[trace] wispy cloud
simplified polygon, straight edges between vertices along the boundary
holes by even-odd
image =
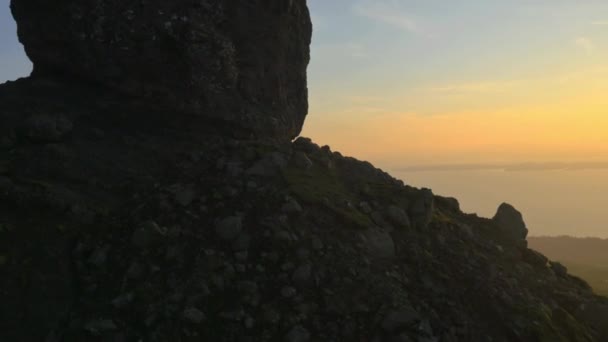
[[[591,39],[587,37],[579,37],[575,39],[575,45],[582,49],[589,55],[593,53],[595,49],[595,45]]]
[[[359,104],[382,103],[387,101],[387,98],[379,96],[361,95],[349,95],[344,97],[344,100],[354,103]]]
[[[326,21],[324,17],[318,13],[313,11],[311,11],[310,16],[311,16],[311,20],[313,24],[313,28],[316,32],[320,31],[324,29],[326,25]]]
[[[374,1],[366,1],[360,2],[354,5],[353,10],[356,15],[374,20],[412,33],[420,34],[424,32],[417,21],[412,16],[412,15],[404,11],[393,3],[376,0]]]
[[[471,82],[459,83],[443,85],[427,88],[428,91],[440,93],[498,93],[510,90],[522,84],[524,81],[514,80],[508,81],[493,81]]]
[[[452,164],[417,165],[406,167],[398,168],[397,171],[411,172],[430,171],[468,171],[491,170],[501,170],[506,172],[529,171],[546,171],[550,170],[557,171],[572,171],[595,170],[603,170],[608,169],[608,162],[527,162],[523,163],[474,163]]]
[[[361,58],[368,58],[368,53],[366,48],[364,45],[357,43],[337,43],[335,44],[322,44],[317,46],[313,49],[313,53],[322,55],[339,56],[343,56],[360,59]]]
[[[596,21],[593,21],[591,24],[595,26],[608,26],[608,20],[600,20]]]

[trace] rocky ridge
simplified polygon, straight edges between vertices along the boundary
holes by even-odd
[[[0,85],[0,301],[0,340],[13,341],[420,341],[606,341],[608,299],[595,295],[586,283],[525,245],[527,231],[521,213],[507,204],[500,207],[495,218],[487,219],[461,212],[457,199],[435,196],[430,189],[414,189],[370,164],[340,154],[305,138],[289,139],[295,132],[287,128],[270,139],[257,139],[260,132],[234,136],[242,123],[210,120],[205,108],[200,115],[184,115],[178,105],[159,106],[145,94],[133,93],[82,72],[85,80],[40,71],[28,78]],[[293,0],[284,7],[267,7],[275,2],[248,2],[248,9],[282,17],[285,10],[310,24],[304,1]],[[37,29],[25,27],[32,12],[26,0],[12,0],[26,50]],[[96,53],[95,41],[80,46],[85,56]],[[221,29],[235,25],[233,15],[223,14]],[[59,16],[80,6],[56,5]],[[244,107],[241,96],[229,91],[224,94]],[[97,1],[106,11],[118,5],[112,1]],[[83,68],[76,66],[68,70],[79,75]],[[242,65],[256,65],[253,57]],[[265,119],[254,124],[264,127]],[[297,110],[305,113],[302,102]]]

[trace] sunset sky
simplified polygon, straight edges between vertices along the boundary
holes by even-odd
[[[451,1],[439,0],[309,0],[315,29],[309,80],[311,110],[303,133],[338,150],[385,165],[393,165],[476,162],[499,162],[541,160],[601,160],[608,156],[608,1],[592,0],[514,0],[504,1],[482,0]]]
[[[608,155],[608,0],[458,0],[309,0],[314,26],[312,61],[309,69],[310,111],[303,134],[343,152],[387,166],[419,164],[482,162],[524,162],[533,160],[578,161],[606,160]],[[0,81],[27,75],[31,67],[16,39],[14,23],[8,9],[8,0],[0,0]]]

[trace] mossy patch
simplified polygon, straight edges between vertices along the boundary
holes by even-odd
[[[361,228],[366,228],[372,225],[371,219],[366,215],[362,213],[354,207],[359,201],[355,189],[352,189],[340,179],[332,169],[327,169],[315,164],[310,169],[305,170],[294,167],[288,167],[283,173],[284,180],[286,181],[290,192],[300,200],[306,203],[325,207],[338,215],[349,223]]]
[[[432,222],[447,224],[456,224],[457,222],[455,219],[446,214],[442,211],[436,208],[433,212]]]
[[[584,326],[577,322],[573,317],[563,310],[557,309],[554,315],[551,309],[544,305],[538,306],[529,306],[522,308],[521,312],[531,324],[530,325],[527,332],[529,336],[540,342],[584,342],[593,341],[593,339],[589,334]]]

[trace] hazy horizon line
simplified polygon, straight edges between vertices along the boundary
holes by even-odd
[[[595,236],[582,236],[566,235],[562,234],[560,235],[531,235],[527,237],[528,239],[532,238],[533,239],[537,238],[538,239],[567,239],[586,240],[593,240],[608,241],[608,238],[606,238]]]
[[[597,170],[608,169],[608,161],[603,161],[599,162],[530,162],[508,163],[476,163],[432,164],[425,164],[394,168],[394,171],[405,172],[440,171],[468,171],[495,170],[507,172],[528,171],[568,171]]]

